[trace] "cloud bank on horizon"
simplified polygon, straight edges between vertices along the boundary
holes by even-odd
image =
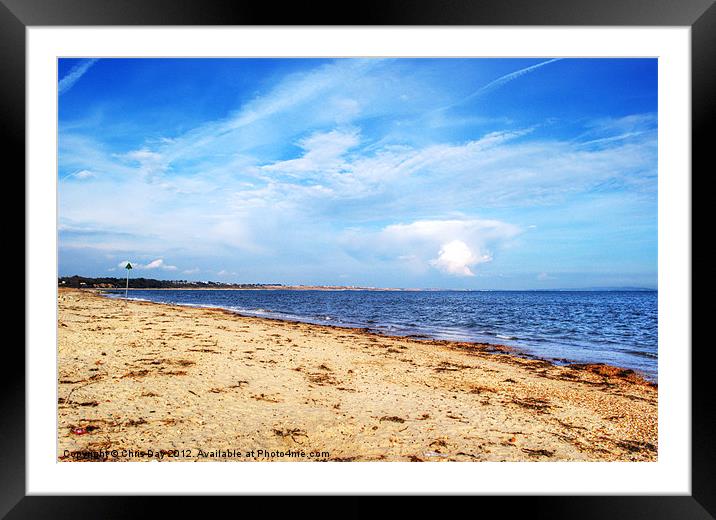
[[[59,275],[116,276],[128,261],[145,276],[197,280],[480,289],[559,288],[609,286],[657,287],[657,61],[650,59],[145,59],[59,60]]]

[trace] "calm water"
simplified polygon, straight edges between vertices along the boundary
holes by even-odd
[[[220,307],[245,315],[286,319],[314,323],[353,327],[366,327],[377,332],[393,335],[418,335],[432,338],[497,343],[517,347],[525,353],[558,362],[602,362],[636,370],[653,380],[657,380],[657,292],[566,292],[502,291],[480,292],[309,291],[179,290],[135,290],[130,293],[130,298],[166,303],[195,306]],[[123,293],[109,296],[123,298]]]

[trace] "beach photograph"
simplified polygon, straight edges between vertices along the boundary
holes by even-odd
[[[650,58],[58,58],[57,63],[57,462],[656,462],[658,458],[658,60]]]

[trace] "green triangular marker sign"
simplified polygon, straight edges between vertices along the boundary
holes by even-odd
[[[129,262],[128,261],[125,267],[127,269],[133,269],[133,268]]]

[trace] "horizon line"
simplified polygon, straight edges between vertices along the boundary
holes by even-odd
[[[434,287],[385,287],[361,285],[314,284],[291,284],[276,282],[227,282],[208,280],[164,279],[138,277],[129,279],[130,281],[140,279],[171,283],[198,284],[226,286],[282,287],[287,289],[296,288],[313,288],[344,290],[403,291],[444,291],[467,292],[492,292],[499,291],[508,292],[571,291],[594,292],[614,292],[619,291],[640,292],[658,292],[658,287],[628,286],[602,286],[580,287],[524,288],[513,289],[497,288],[456,288]],[[74,278],[96,279],[101,278],[123,281],[125,277],[95,277],[76,275],[68,276],[58,276],[58,282],[63,279]],[[143,290],[162,289],[169,290],[182,288],[148,287],[128,287],[133,290]]]

